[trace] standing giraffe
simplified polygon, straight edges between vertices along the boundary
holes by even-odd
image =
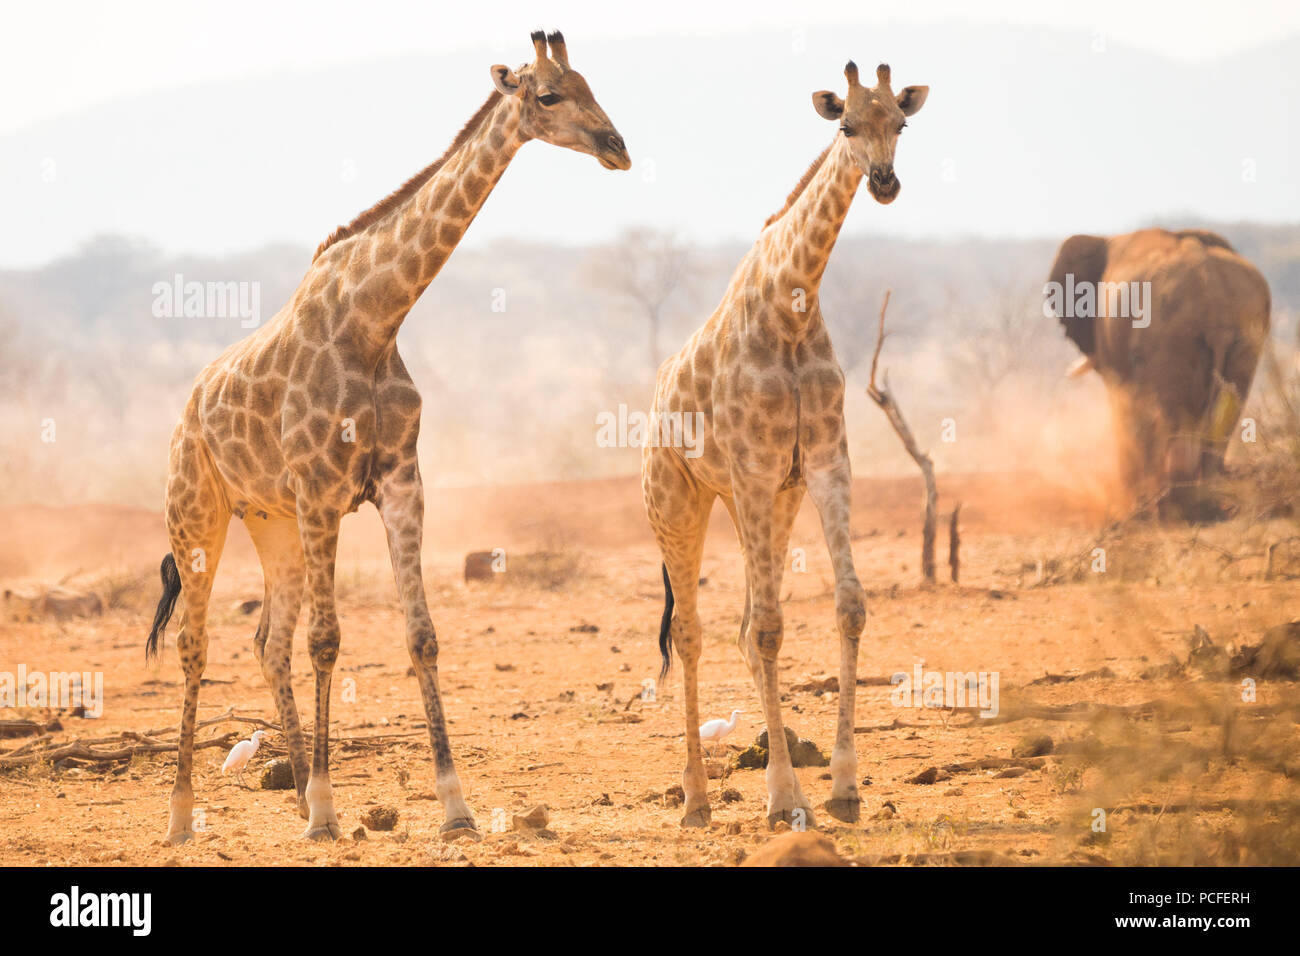
[[[171,551],[162,564],[164,591],[146,649],[154,655],[178,593],[184,592],[184,612],[177,643],[185,684],[176,780],[170,803],[169,842],[180,843],[192,837],[192,765],[197,703],[208,641],[204,617],[231,515],[243,518],[264,567],[265,601],[253,646],[274,695],[288,744],[306,837],[327,840],[340,836],[329,780],[328,744],[330,679],[341,641],[333,591],[340,519],[369,500],[382,517],[406,623],[407,645],[419,681],[436,765],[436,792],[445,810],[444,839],[478,834],[454,767],[437,679],[437,644],[420,571],[424,497],[416,450],[422,401],[396,349],[395,336],[409,310],[440,270],[519,148],[533,138],[593,155],[608,169],[631,167],[624,143],[580,74],[569,67],[563,36],[532,33],[537,59],[515,71],[499,64],[490,68],[496,89],[441,157],[392,194],[335,232],[318,248],[309,270],[291,299],[269,323],[229,349],[200,375],[171,441],[166,513]],[[305,587],[310,610],[309,649],[315,675],[314,744],[310,767],[290,682],[290,650]]]
[[[878,66],[876,87],[861,86],[856,65],[847,63],[847,98],[825,91],[813,94],[814,107],[822,117],[840,123],[835,140],[812,165],[737,268],[718,308],[682,349],[659,369],[653,414],[661,428],[685,415],[698,415],[698,457],[688,457],[672,442],[646,442],[641,465],[646,509],[662,553],[666,603],[659,641],[666,676],[674,645],[682,661],[687,747],[684,826],[707,826],[711,818],[700,743],[697,671],[703,635],[697,607],[699,568],[713,499],[722,497],[738,533],[745,563],[748,596],[738,642],[762,701],[770,746],[766,775],[769,826],[782,820],[814,826],[813,816],[792,769],[781,717],[777,662],[783,631],[779,594],[790,531],[806,487],[819,512],[836,578],[836,612],[841,644],[838,726],[831,764],[833,787],[827,810],[836,819],[854,823],[860,814],[853,726],[858,641],[865,622],[864,594],[853,565],[849,531],[851,476],[843,414],[844,381],[819,306],[817,287],[860,180],[867,174],[870,192],[881,204],[891,203],[901,189],[892,169],[896,143],[906,119],[925,103],[929,87],[913,85],[894,95],[888,66]]]

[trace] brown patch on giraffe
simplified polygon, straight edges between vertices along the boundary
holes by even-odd
[[[418,257],[406,257],[401,262],[398,268],[401,279],[409,285],[416,285],[421,279],[423,271],[422,267],[423,263]]]
[[[456,191],[448,200],[444,207],[446,214],[453,219],[459,220],[467,218],[470,214],[470,209],[465,202],[459,191]]]
[[[391,194],[360,214],[349,223],[339,227],[318,247],[313,257],[313,261],[328,248],[379,221],[392,212],[413,195],[439,171],[445,164],[477,131],[502,98],[501,93],[494,90],[484,103],[465,125],[442,156],[413,176]]]
[[[439,230],[439,242],[441,246],[446,247],[454,246],[463,232],[457,224],[447,222],[440,225]]]

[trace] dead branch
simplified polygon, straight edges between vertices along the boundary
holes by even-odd
[[[886,290],[880,311],[878,336],[872,360],[867,394],[884,412],[908,453],[921,470],[925,485],[925,492],[921,564],[924,582],[931,583],[935,581],[935,552],[937,492],[932,461],[928,454],[920,450],[889,388],[886,371],[882,387],[876,385],[876,375],[879,359],[885,336],[885,317],[891,290]]]
[[[79,740],[74,740],[61,746],[19,756],[8,755],[0,758],[0,769],[30,764],[39,760],[53,762],[68,759],[75,759],[96,762],[114,762],[131,759],[135,756],[177,751],[178,743],[138,743],[111,750],[101,750],[94,748]],[[232,745],[239,735],[237,731],[230,731],[225,734],[207,740],[195,742],[194,749],[199,750],[211,747]]]
[[[966,773],[981,770],[1014,768],[1041,769],[1045,763],[1045,758],[1040,756],[1028,758],[1007,758],[987,757],[969,761],[959,762],[942,765],[941,769],[950,774]]]
[[[14,719],[12,720],[0,720],[0,738],[20,737],[40,734],[44,727],[35,721],[26,719]]]
[[[959,583],[960,558],[959,553],[960,546],[959,523],[959,515],[962,503],[958,502],[951,514],[949,525],[949,556],[948,561],[950,569],[952,583]]]
[[[156,739],[160,736],[177,737],[178,731],[175,725],[143,731],[122,731],[116,735],[86,739],[77,739],[56,745],[52,743],[53,734],[48,733],[27,742],[11,751],[0,754],[0,768],[20,766],[39,760],[54,761],[68,759],[110,762],[129,758],[134,755],[177,752],[178,739]],[[364,749],[379,750],[403,739],[425,735],[425,728],[386,734],[334,738],[342,750],[353,751]],[[278,725],[260,718],[237,715],[232,708],[220,715],[197,722],[195,730],[227,722],[246,724],[281,732]],[[216,737],[195,744],[196,749],[230,743],[241,735],[238,731],[230,730]],[[286,754],[288,749],[267,741],[262,749],[272,755]],[[305,743],[310,747],[314,736],[307,730],[304,734]],[[120,746],[109,750],[93,749],[115,744]]]
[[[53,739],[53,733],[45,733],[40,736],[35,738],[5,754],[0,754],[0,757],[4,757],[21,755],[33,749],[38,746],[43,746]]]

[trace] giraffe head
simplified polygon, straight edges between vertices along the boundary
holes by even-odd
[[[920,110],[928,95],[928,86],[910,86],[895,95],[890,85],[890,67],[884,64],[877,66],[877,83],[873,88],[859,84],[858,68],[851,60],[845,67],[848,89],[844,100],[829,90],[813,93],[814,108],[823,118],[839,122],[841,134],[846,137],[854,160],[868,180],[869,191],[879,203],[888,204],[896,198],[901,187],[893,169],[896,144],[908,117]]]
[[[631,168],[631,161],[622,138],[595,99],[584,77],[569,66],[564,38],[558,31],[547,35],[540,30],[530,35],[536,51],[536,60],[513,71],[503,65],[494,65],[491,70],[495,85],[503,95],[519,97],[521,101],[521,130],[526,136],[592,155],[606,168],[625,170]]]

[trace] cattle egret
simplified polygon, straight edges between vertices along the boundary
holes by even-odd
[[[736,727],[741,711],[733,710],[729,721],[719,718],[708,721],[699,726],[699,734],[702,741],[719,742]]]
[[[253,733],[250,739],[241,741],[234,746],[229,753],[222,767],[222,774],[227,775],[234,772],[240,785],[246,787],[242,777],[242,773],[249,761],[257,751],[261,740],[267,733],[263,730],[258,730]]]

